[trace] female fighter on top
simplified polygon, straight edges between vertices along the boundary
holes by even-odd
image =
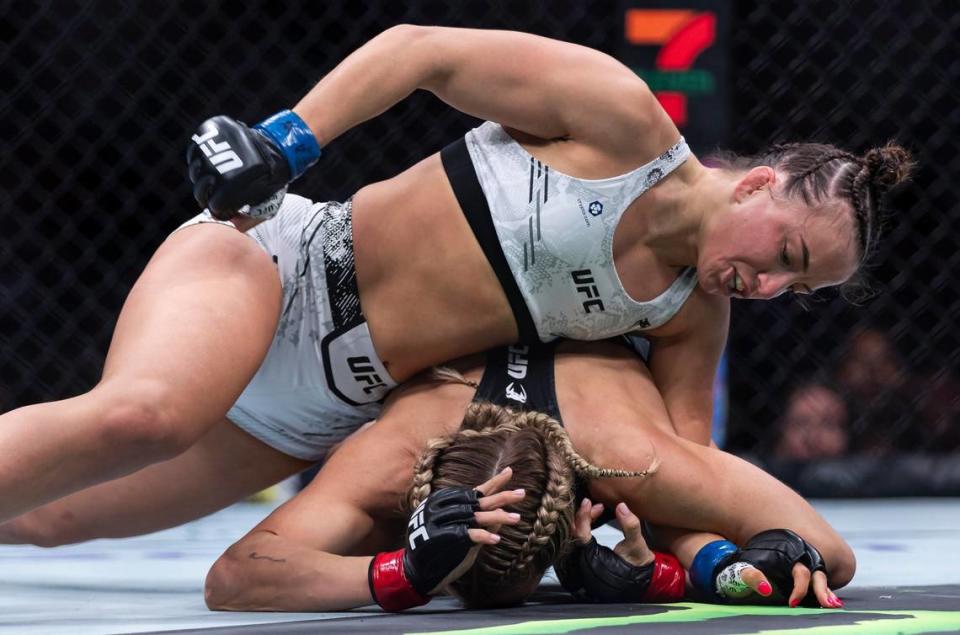
[[[787,145],[713,169],[700,165],[642,80],[613,59],[583,47],[519,33],[399,25],[378,36],[343,61],[295,107],[251,129],[227,117],[214,117],[196,131],[189,155],[196,196],[217,217],[278,215],[251,230],[252,241],[203,214],[161,245],[127,299],[114,333],[101,382],[82,396],[18,409],[0,416],[0,521],[43,503],[190,451],[227,419],[254,437],[204,445],[191,456],[202,463],[280,455],[285,473],[299,470],[380,410],[380,399],[397,383],[432,364],[518,340],[597,339],[638,329],[655,341],[650,369],[675,427],[686,438],[707,442],[712,379],[726,336],[730,297],[771,298],[787,290],[804,293],[848,280],[869,254],[877,234],[877,211],[882,193],[905,175],[909,162],[904,150],[887,146],[858,157],[824,145]],[[314,204],[298,196],[270,196],[301,172],[343,131],[385,110],[417,88],[428,89],[458,109],[490,121],[392,179],[363,188],[346,204]]]

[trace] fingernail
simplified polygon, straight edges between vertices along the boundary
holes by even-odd
[[[525,495],[525,490],[521,488],[522,489],[517,489],[513,490],[513,492],[514,494],[522,496]]]
[[[838,608],[842,608],[844,606],[842,601],[840,599],[835,596],[834,595],[834,599]]]
[[[799,605],[800,601],[800,600],[796,598],[790,600],[789,605],[791,608],[795,608]]]
[[[501,536],[496,534],[492,534],[492,541],[495,543],[499,543],[501,540]]]
[[[590,506],[591,502],[588,498],[584,498],[581,503],[581,507],[586,508]]]
[[[517,521],[521,518],[519,513],[508,513],[508,517],[510,520]]]
[[[772,588],[770,584],[766,581],[759,583],[758,590],[762,595],[767,596],[772,593]]]
[[[616,511],[621,514],[626,514],[630,512],[625,504],[626,503],[620,502],[622,503],[618,503],[616,507]]]

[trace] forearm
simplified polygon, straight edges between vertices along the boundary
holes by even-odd
[[[284,539],[269,531],[260,531],[234,545],[215,563],[207,577],[205,595],[208,607],[215,610],[258,611],[335,611],[373,604],[367,580],[370,557],[344,557],[312,549]]]
[[[320,81],[293,109],[310,127],[321,147],[353,127],[384,112],[427,82],[434,69],[435,56],[425,43],[426,28],[407,25],[400,25],[385,31],[368,42],[345,59]]]
[[[642,510],[646,519],[659,525],[716,533],[738,544],[742,544],[761,531],[776,528],[790,528],[819,549],[827,563],[833,585],[840,586],[852,577],[853,557],[848,545],[802,497],[760,469],[730,454],[648,431],[660,456],[661,466],[653,476],[639,483],[616,479],[599,482],[605,503],[625,502],[633,509]],[[670,549],[679,556],[684,550],[671,545]]]

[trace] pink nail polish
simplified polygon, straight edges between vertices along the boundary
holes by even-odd
[[[834,598],[834,599],[838,608],[843,608],[843,603],[839,598],[835,597]]]
[[[799,604],[800,600],[798,599],[794,599],[790,600],[789,605],[792,608],[796,608]]]
[[[758,590],[762,595],[767,596],[772,593],[772,587],[768,582],[764,581],[758,586]]]

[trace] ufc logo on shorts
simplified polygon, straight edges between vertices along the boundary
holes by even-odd
[[[412,551],[416,549],[416,539],[419,538],[423,542],[429,540],[429,536],[424,525],[424,512],[426,501],[424,499],[416,509],[408,524],[409,533],[408,537],[409,547]]]
[[[243,162],[227,142],[223,141],[218,142],[214,138],[220,133],[216,127],[211,126],[209,130],[202,135],[195,134],[191,137],[193,142],[198,145],[205,155],[216,168],[221,175],[243,166]]]
[[[586,313],[591,313],[593,308],[601,312],[605,310],[602,300],[599,297],[599,292],[594,278],[590,269],[572,271],[571,273],[577,292],[585,295],[587,299],[581,303]]]
[[[357,357],[348,357],[347,362],[354,379],[358,383],[366,383],[367,385],[363,387],[364,394],[369,394],[373,391],[386,385],[377,373],[368,356],[359,356]]]

